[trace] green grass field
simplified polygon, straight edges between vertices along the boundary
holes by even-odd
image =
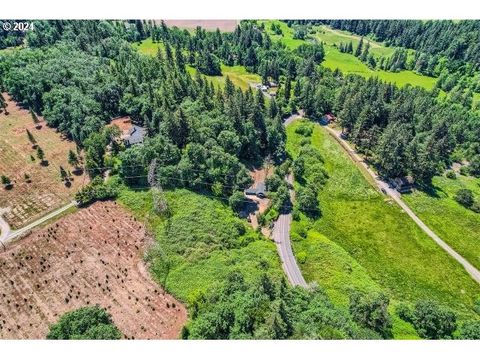
[[[381,70],[371,69],[352,54],[343,53],[333,46],[329,45],[325,45],[325,59],[322,65],[333,70],[337,69],[337,68],[345,74],[355,74],[367,77],[377,77],[382,80],[394,83],[398,86],[401,87],[409,84],[413,86],[419,86],[429,90],[433,88],[437,80],[436,78],[417,74],[409,70],[405,70],[398,72],[392,72]]]
[[[221,67],[222,76],[210,76],[204,75],[207,79],[213,83],[217,87],[224,87],[227,76],[228,76],[235,86],[239,87],[243,90],[247,90],[251,85],[249,84],[259,83],[261,82],[261,78],[258,74],[254,74],[247,71],[245,67],[240,65],[233,66],[229,66],[222,64]],[[190,66],[187,66],[187,70],[190,74],[195,75],[196,69]]]
[[[148,38],[140,42],[131,45],[141,53],[145,55],[155,56],[157,53],[160,48],[163,52],[164,50],[164,44],[161,42],[153,42],[152,38]]]
[[[328,45],[337,45],[337,46],[341,43],[347,43],[351,41],[355,50],[356,46],[357,47],[361,37],[357,35],[348,32],[335,29],[324,25],[314,27],[312,36]],[[388,47],[380,43],[364,37],[364,42],[370,42],[370,52],[374,55],[389,56],[393,54],[395,49],[392,47]]]
[[[150,191],[141,191],[123,190],[119,198],[120,203],[130,209],[137,218],[145,220],[157,240],[147,256],[154,276],[167,290],[179,299],[188,304],[198,296],[215,287],[232,272],[241,272],[247,281],[252,280],[264,272],[278,278],[283,276],[275,246],[272,242],[252,230],[246,221],[238,219],[230,208],[218,200],[203,196],[184,189],[165,192],[172,215],[169,220],[162,219],[152,213],[152,199]]]
[[[433,189],[432,193],[428,193],[421,191],[416,191],[411,194],[404,195],[403,198],[421,219],[439,236],[476,267],[480,269],[480,214],[474,212],[462,206],[455,201],[454,197],[457,191],[462,188],[467,188],[473,191],[476,198],[480,200],[480,179],[458,175],[457,179],[449,179],[443,176],[434,177],[433,182]]]
[[[303,217],[292,226],[293,249],[298,256],[302,251],[306,261],[300,266],[307,281],[315,281],[325,288],[332,298],[339,303],[345,303],[350,289],[367,290],[381,288],[391,297],[393,306],[402,300],[412,302],[424,298],[432,298],[455,309],[463,319],[474,315],[473,302],[480,294],[480,287],[468,275],[461,266],[451,258],[426,235],[415,224],[401,209],[371,187],[359,170],[336,141],[320,125],[316,125],[311,139],[312,145],[320,150],[325,160],[325,165],[330,177],[325,187],[320,191],[319,198],[322,216],[314,221]],[[295,133],[295,129],[301,122],[297,121],[287,128],[287,150],[294,159],[300,147],[301,135]],[[412,337],[411,328],[397,318],[394,332],[397,337]]]
[[[264,21],[259,21],[259,23],[263,23],[266,31],[274,41],[279,41],[283,43],[288,49],[294,50],[306,42],[304,41],[306,40],[296,39],[293,38],[294,30],[288,26],[285,22],[278,20],[266,20]],[[275,24],[279,25],[282,31],[282,35],[278,35],[274,33],[271,29],[271,24]]]

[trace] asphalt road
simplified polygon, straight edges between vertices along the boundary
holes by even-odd
[[[282,263],[282,267],[290,283],[295,286],[300,286],[306,288],[308,287],[306,282],[299,268],[292,250],[290,239],[290,230],[292,219],[291,211],[280,215],[274,225],[272,236],[275,243]],[[303,117],[297,113],[284,120],[284,126],[286,126],[298,118]],[[286,179],[289,184],[293,184],[293,177],[290,173]],[[290,196],[293,201],[295,195],[293,190],[290,190]]]
[[[337,140],[348,153],[354,162],[356,162],[359,166],[363,166],[367,172],[372,178],[380,191],[384,189],[387,195],[389,195],[411,218],[422,230],[453,258],[464,267],[467,272],[476,282],[480,284],[480,271],[471,264],[463,257],[452,248],[436,234],[421,220],[418,217],[401,198],[401,194],[379,178],[377,174],[373,171],[353,149],[348,142],[347,142],[340,137],[340,132],[326,126],[324,128]]]

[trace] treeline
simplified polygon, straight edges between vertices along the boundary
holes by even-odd
[[[301,85],[300,93],[296,101],[309,117],[319,119],[325,114],[333,111],[337,116],[344,132],[360,151],[366,154],[369,160],[374,162],[382,175],[389,177],[412,175],[418,182],[428,184],[434,175],[441,172],[453,161],[465,158],[472,159],[480,152],[480,134],[479,130],[480,119],[477,112],[470,110],[471,98],[460,96],[454,99],[439,101],[435,92],[428,92],[420,88],[408,87],[400,88],[373,78],[367,80],[361,77],[352,75],[344,77],[326,70],[316,71],[314,76],[297,80]]]
[[[424,21],[418,20],[322,20],[322,22],[338,29],[349,31],[362,36],[373,35],[377,41],[385,42],[387,46],[402,47],[416,50],[439,58],[444,57],[452,61],[452,65],[462,66],[466,61],[472,64],[478,69],[480,65],[480,21],[466,20],[456,22],[449,20]]]
[[[411,20],[286,20],[289,25],[312,25],[325,24],[337,29],[348,31],[363,37],[369,37],[396,48],[393,56],[380,56],[375,59],[378,68],[390,71],[411,70],[424,75],[439,77],[437,84],[439,88],[445,91],[469,89],[474,92],[480,92],[480,75],[478,71],[480,67],[480,57],[479,53],[480,41],[480,21],[467,20],[455,22],[448,20],[423,21]],[[343,51],[353,53],[348,43],[343,45]],[[366,57],[365,63],[372,68],[372,62]],[[407,49],[415,50],[408,56]]]

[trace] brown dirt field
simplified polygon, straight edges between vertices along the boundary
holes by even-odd
[[[85,306],[100,305],[110,313],[114,322],[127,339],[177,339],[187,317],[186,308],[161,288],[150,276],[143,261],[143,251],[150,241],[142,224],[138,222],[122,208],[112,201],[97,203],[73,213],[11,245],[0,256],[0,339],[41,339],[47,336],[49,325],[57,321],[63,313]]]
[[[68,164],[67,159],[69,149],[75,150],[75,144],[71,141],[65,139],[53,129],[47,126],[43,118],[39,116],[42,125],[40,129],[35,128],[29,111],[21,108],[4,92],[4,96],[7,101],[9,114],[0,113],[0,175],[7,175],[14,184],[12,189],[6,190],[0,186],[0,208],[7,208],[4,218],[12,228],[19,228],[50,211],[54,210],[71,201],[75,193],[86,179],[83,175],[72,175],[73,180],[69,189],[60,179],[59,166],[63,166],[65,170],[73,170]],[[48,166],[41,166],[37,158],[33,162],[30,157],[32,155],[36,158],[36,153],[28,139],[26,129],[30,131],[39,145],[45,151],[45,159],[49,162]],[[32,182],[28,184],[24,178],[24,174],[30,175]]]
[[[176,26],[180,28],[190,29],[194,29],[199,26],[207,30],[215,31],[217,28],[221,31],[228,32],[233,32],[238,24],[239,24],[239,20],[164,20],[165,24],[170,27]]]

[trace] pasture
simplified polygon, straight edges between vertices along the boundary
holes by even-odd
[[[480,200],[480,179],[459,175],[458,174],[456,179],[449,179],[444,176],[435,176],[432,181],[433,187],[427,191],[416,190],[413,193],[404,195],[403,199],[430,228],[453,248],[464,257],[474,266],[480,269],[480,214],[464,207],[455,201],[454,197],[458,190],[465,188],[472,190],[476,199]]]
[[[113,202],[98,202],[67,216],[33,233],[9,246],[6,251],[0,254],[0,284],[2,300],[0,304],[0,339],[42,339],[47,335],[49,326],[57,321],[62,314],[85,306],[99,305],[107,310],[125,338],[146,339],[170,339],[178,338],[187,316],[185,307],[161,288],[150,276],[143,260],[143,250],[151,241],[142,224],[136,221],[134,217]]]
[[[473,305],[480,292],[478,284],[468,276],[464,269],[431,240],[398,206],[372,188],[342,148],[320,125],[316,124],[310,141],[322,154],[330,177],[325,186],[319,193],[319,201],[322,214],[318,219],[311,220],[304,217],[294,223],[292,230],[293,246],[296,254],[304,252],[304,260],[301,268],[307,281],[316,281],[327,290],[336,301],[345,304],[348,299],[348,294],[353,288],[364,291],[378,286],[390,296],[393,304],[400,302],[414,302],[423,298],[433,299],[456,310],[463,319],[474,316]],[[298,121],[287,127],[287,148],[290,155],[295,159],[302,137],[294,131],[302,122]],[[400,334],[405,330],[402,323],[396,335],[405,336],[409,334]]]

